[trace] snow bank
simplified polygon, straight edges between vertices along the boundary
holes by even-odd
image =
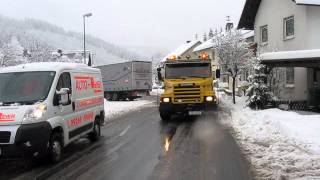
[[[254,111],[244,107],[244,99],[240,100],[237,105],[232,105],[230,98],[222,95],[221,106],[225,108],[230,108],[231,112],[231,121],[227,122],[233,127],[236,132],[236,136],[256,171],[256,175],[257,179],[313,179],[320,178],[320,115],[315,113],[282,111],[277,109],[272,109],[260,111]]]
[[[118,116],[128,113],[132,111],[137,110],[144,106],[145,105],[152,103],[152,101],[146,100],[127,101],[107,101],[105,98],[104,102],[105,108],[105,115],[106,121],[107,121]]]

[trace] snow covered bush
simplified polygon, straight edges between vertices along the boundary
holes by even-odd
[[[254,74],[249,76],[249,84],[250,84],[246,94],[248,97],[247,102],[247,106],[248,106],[253,109],[264,109],[267,104],[271,98],[271,95],[270,90],[267,85],[267,77],[265,73],[265,66],[261,64],[259,59],[256,59],[254,67]]]

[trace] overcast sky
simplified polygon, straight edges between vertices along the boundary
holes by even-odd
[[[227,15],[231,16],[231,19],[237,24],[239,18],[244,4],[244,0],[0,0],[0,14],[11,17],[18,18],[30,17],[48,21],[69,30],[82,32],[82,14],[92,12],[93,16],[88,19],[88,33],[119,45],[123,45],[128,47],[155,48],[168,50],[174,48],[184,42],[193,38],[197,32],[201,38],[205,31],[208,31],[210,27],[217,28],[224,26]]]

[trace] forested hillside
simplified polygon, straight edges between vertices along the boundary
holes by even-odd
[[[0,16],[0,66],[8,66],[26,62],[35,62],[52,61],[52,53],[58,49],[65,51],[70,50],[83,50],[83,33],[69,32],[55,25],[50,24],[46,22],[33,19],[17,20],[2,16]],[[94,65],[101,65],[130,60],[138,60],[145,59],[133,52],[130,52],[126,49],[92,36],[88,35],[86,40],[87,44],[87,49],[93,52]]]

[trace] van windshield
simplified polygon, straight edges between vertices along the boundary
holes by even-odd
[[[33,104],[37,102],[42,101],[46,99],[50,90],[52,82],[55,76],[55,72],[15,72],[11,73],[0,73],[0,105],[23,104]]]

